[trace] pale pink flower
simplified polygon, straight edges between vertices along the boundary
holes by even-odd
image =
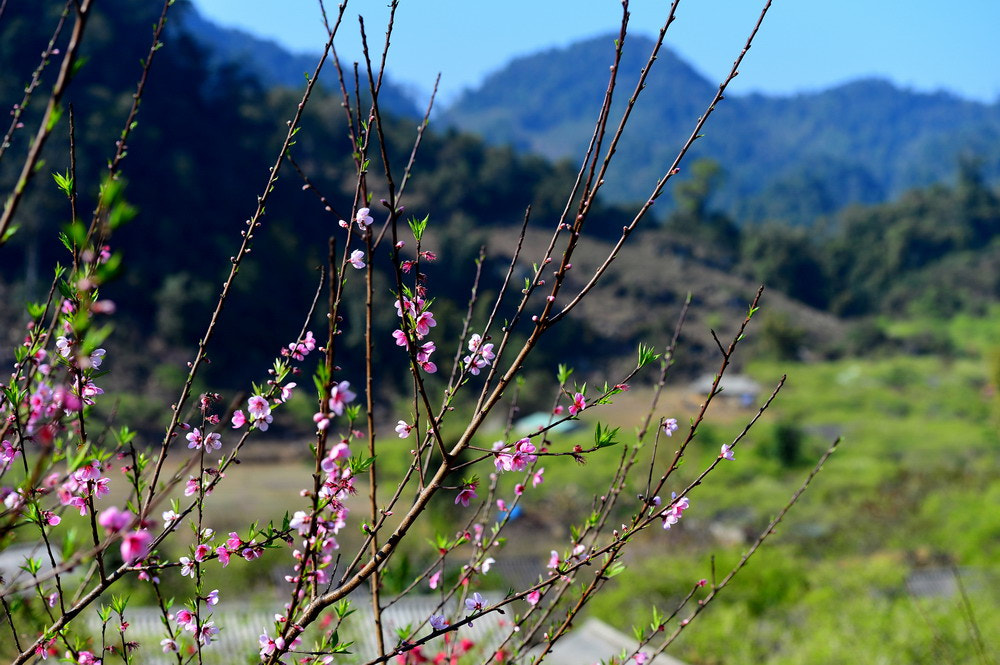
[[[291,397],[293,393],[293,389],[297,386],[297,382],[291,382],[281,386],[281,394],[279,400],[281,402],[285,402]]]
[[[207,595],[206,599],[206,604],[210,606],[214,606],[218,604],[219,600],[219,589],[214,589]]]
[[[400,438],[407,438],[409,435],[413,427],[402,420],[399,420],[397,426],[396,424],[395,430]]]
[[[731,461],[735,461],[735,455],[732,449],[732,446],[728,444],[722,444],[719,458]]]
[[[674,432],[678,429],[678,424],[676,419],[672,418],[668,418],[664,420],[662,428],[666,436],[672,436]]]
[[[430,625],[434,631],[440,631],[445,629],[448,627],[449,623],[443,615],[432,615],[429,620]]]
[[[189,576],[193,578],[195,577],[195,562],[188,557],[184,556],[179,558],[179,562],[181,565],[181,572],[182,576]]]
[[[352,266],[357,269],[363,269],[366,265],[364,258],[364,252],[361,250],[353,250],[350,255],[349,259],[348,259]]]
[[[488,603],[479,592],[475,592],[471,598],[467,598],[465,602],[467,610],[471,612],[481,612]]]
[[[374,220],[370,213],[370,208],[364,207],[358,210],[355,217],[355,220],[361,229],[365,229],[371,225],[374,221]]]
[[[356,396],[354,392],[350,390],[350,383],[347,381],[342,381],[332,386],[329,402],[329,407],[332,412],[338,416],[342,415],[346,404],[354,400]]]
[[[160,643],[163,653],[169,653],[178,651],[178,646],[175,640],[169,638],[165,638],[160,641]]]
[[[211,644],[213,636],[219,633],[219,628],[215,626],[213,621],[208,621],[202,625],[198,631],[198,640],[203,646],[207,646]]]

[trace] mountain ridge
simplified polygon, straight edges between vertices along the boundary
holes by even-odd
[[[883,78],[864,78],[819,91],[780,96],[755,93],[726,95],[691,151],[693,158],[706,157],[719,161],[729,176],[713,203],[742,220],[780,219],[800,225],[852,203],[878,203],[893,199],[911,188],[952,179],[960,157],[974,156],[982,161],[984,174],[991,182],[1000,179],[1000,103],[984,104],[943,91],[928,93],[903,89]],[[595,118],[593,112],[606,86],[613,39],[606,35],[520,57],[487,77],[479,87],[464,92],[441,115],[439,121],[463,131],[478,133],[494,144],[509,144],[522,151],[533,151],[554,160],[582,155]],[[619,147],[619,166],[610,173],[604,195],[620,201],[645,199],[711,100],[717,86],[672,51],[663,48]],[[632,36],[623,49],[615,114],[620,113],[652,45],[650,37]],[[800,196],[784,195],[784,190],[796,190]]]

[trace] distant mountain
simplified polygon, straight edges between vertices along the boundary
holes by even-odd
[[[292,87],[302,87],[305,81],[304,74],[315,70],[319,54],[298,54],[292,53],[273,41],[261,38],[242,30],[220,26],[201,15],[193,4],[185,2],[177,15],[177,25],[208,52],[209,65],[217,71],[230,67],[241,73],[255,77],[265,89],[277,86]],[[387,77],[383,79],[383,86],[380,98],[384,108],[394,114],[414,118],[421,118],[424,114],[414,103],[409,92]],[[319,80],[331,90],[340,90],[337,76],[332,66],[326,66]]]
[[[985,177],[994,183],[1000,176],[1000,103],[989,105],[964,100],[943,92],[929,94],[903,90],[883,80],[865,79],[820,92],[783,97],[761,95],[729,96],[718,106],[690,157],[709,157],[722,164],[727,176],[712,202],[743,221],[775,219],[804,224],[851,203],[875,203],[888,200],[911,188],[954,178],[960,157],[978,157]],[[555,158],[580,158],[587,144],[608,79],[613,37],[605,36],[520,58],[488,77],[480,87],[466,92],[445,111],[441,120],[457,128],[483,135],[488,141]],[[718,82],[709,81],[669,50],[661,50],[619,149],[617,170],[613,170],[604,194],[616,200],[643,200],[671,161],[713,96]],[[624,49],[615,108],[620,113],[654,42],[645,36],[631,36]]]

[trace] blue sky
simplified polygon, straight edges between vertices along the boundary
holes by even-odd
[[[944,90],[989,103],[1000,99],[1000,0],[955,0],[945,3],[928,0],[776,0],[732,90],[737,93],[754,91],[783,94],[816,90],[861,77],[878,76],[920,91]],[[396,80],[422,93],[430,90],[437,72],[442,72],[442,96],[447,100],[515,57],[616,30],[621,11],[618,0],[401,0],[387,68]],[[709,78],[718,81],[728,69],[758,15],[763,0],[682,0],[676,21],[668,33],[667,44]],[[317,0],[192,0],[202,13],[219,23],[268,37],[297,52],[317,52],[325,40]],[[343,59],[361,59],[356,16],[364,15],[370,43],[383,41],[388,0],[355,0],[349,2],[344,26],[336,43]],[[631,30],[651,34],[659,28],[669,4],[666,0],[631,0]],[[329,12],[336,11],[336,0],[327,0]]]

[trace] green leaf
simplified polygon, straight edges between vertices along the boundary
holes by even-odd
[[[597,423],[595,431],[595,447],[599,449],[601,448],[613,446],[618,444],[617,436],[621,428],[611,428],[603,429],[601,423]]]
[[[421,220],[417,220],[416,218],[412,218],[407,222],[413,234],[416,241],[420,242],[429,220],[429,214]]]

